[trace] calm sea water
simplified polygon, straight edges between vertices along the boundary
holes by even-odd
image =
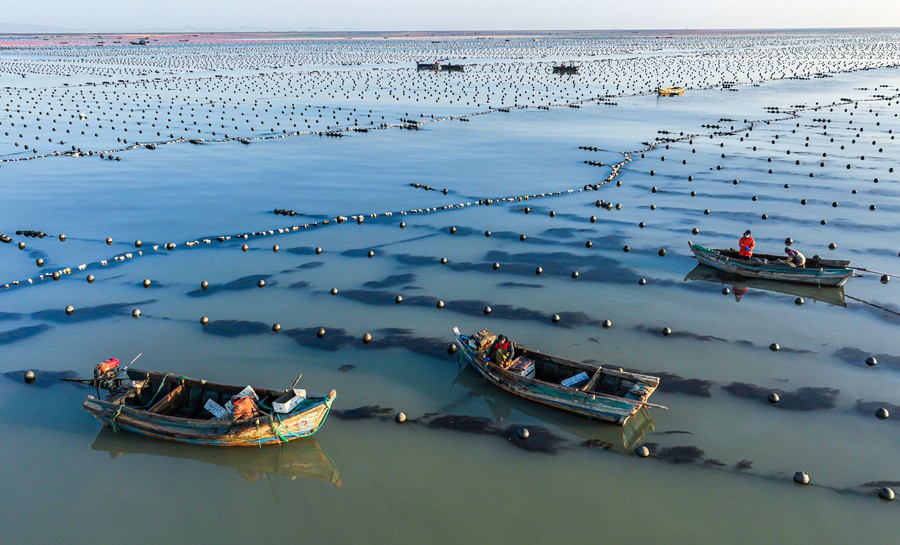
[[[0,402],[3,543],[112,543],[133,532],[161,542],[312,539],[323,543],[588,542],[745,543],[750,541],[838,543],[890,541],[900,530],[897,504],[878,500],[878,486],[900,487],[900,347],[898,282],[865,272],[838,291],[736,282],[696,271],[686,241],[727,248],[749,227],[761,251],[780,254],[787,236],[805,254],[841,258],[872,270],[899,273],[900,34],[823,32],[701,35],[606,34],[336,39],[287,35],[152,36],[149,46],[132,46],[120,36],[0,37],[0,230],[14,239],[0,250]],[[95,362],[114,356],[128,361],[141,352],[141,367],[230,383],[285,387],[300,373],[309,392],[339,391],[334,412],[315,438],[268,449],[222,450],[171,445],[104,430],[79,406],[90,390],[57,381],[62,376],[88,376]],[[623,429],[538,407],[493,389],[445,352],[453,325],[470,332],[487,327],[544,352],[662,375],[654,409]],[[464,63],[464,73],[416,71],[415,61]],[[685,96],[659,98],[656,86],[687,84]],[[558,61],[580,66],[575,77],[550,74]],[[631,156],[611,182],[603,184],[625,152]],[[810,473],[806,488],[791,482],[797,469]],[[643,460],[631,452],[645,443],[655,455]],[[36,370],[36,384],[23,383],[24,370]],[[15,234],[22,230],[44,231],[45,239]],[[392,422],[399,410],[411,418],[404,426]],[[514,438],[521,426],[532,432],[527,442]],[[325,326],[323,340],[306,330]]]

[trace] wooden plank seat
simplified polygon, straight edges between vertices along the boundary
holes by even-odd
[[[164,415],[170,415],[175,413],[183,408],[187,400],[184,384],[180,384],[165,396],[157,401],[147,412]]]

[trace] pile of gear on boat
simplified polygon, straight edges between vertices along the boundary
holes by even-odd
[[[108,390],[110,395],[121,392],[134,391],[133,395],[139,395],[141,390],[149,385],[149,380],[136,380],[129,377],[127,371],[131,364],[120,368],[120,359],[113,357],[97,364],[94,370],[94,384],[99,389]],[[244,420],[255,417],[259,414],[259,397],[251,386],[247,385],[243,390],[231,396],[229,401],[223,406],[212,399],[207,399],[203,407],[217,420]],[[280,397],[272,401],[272,409],[276,414],[289,414],[307,397],[306,390],[295,388],[298,381]]]

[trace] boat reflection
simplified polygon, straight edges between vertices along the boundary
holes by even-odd
[[[241,447],[225,448],[196,446],[156,440],[133,434],[113,432],[111,428],[103,427],[90,447],[94,450],[108,452],[112,460],[128,454],[142,454],[154,456],[188,459],[220,466],[234,468],[243,479],[249,482],[256,482],[261,476],[282,475],[294,480],[298,478],[325,481],[339,488],[343,485],[342,478],[333,461],[321,448],[314,438],[304,438],[279,446],[268,446],[263,448]]]
[[[503,423],[516,411],[538,419],[584,440],[587,446],[612,450],[631,455],[636,447],[644,442],[645,434],[654,430],[655,425],[649,411],[642,407],[621,427],[569,413],[513,396],[489,384],[479,375],[471,369],[463,367],[453,382],[454,386],[458,385],[469,389],[472,396],[483,398],[498,425]]]
[[[747,294],[751,288],[765,291],[774,292],[817,301],[832,305],[847,307],[843,287],[821,287],[760,279],[751,279],[723,272],[704,265],[699,264],[685,276],[684,281],[702,281],[730,285],[736,302],[740,302],[741,298]]]

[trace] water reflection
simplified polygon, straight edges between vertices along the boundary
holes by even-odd
[[[760,279],[750,279],[722,272],[702,264],[699,264],[685,276],[684,281],[702,281],[730,285],[735,302],[740,302],[743,297],[750,293],[751,288],[765,292],[772,292],[810,299],[832,305],[847,307],[843,287],[819,287]]]
[[[482,378],[468,368],[463,368],[452,383],[469,389],[469,395],[482,398],[492,415],[496,425],[500,426],[509,420],[514,411],[528,415],[567,432],[583,440],[585,445],[592,448],[601,448],[631,455],[634,449],[644,442],[645,435],[656,428],[649,411],[642,407],[623,427],[608,425],[547,407],[512,396],[484,382]]]
[[[282,475],[294,480],[298,478],[325,481],[339,488],[343,485],[342,478],[332,459],[322,449],[314,438],[303,438],[278,447],[254,448],[226,448],[200,447],[150,439],[130,434],[118,434],[105,426],[98,434],[91,446],[93,450],[108,452],[112,460],[128,454],[134,454],[187,459],[235,469],[244,481],[253,482],[271,475]]]

